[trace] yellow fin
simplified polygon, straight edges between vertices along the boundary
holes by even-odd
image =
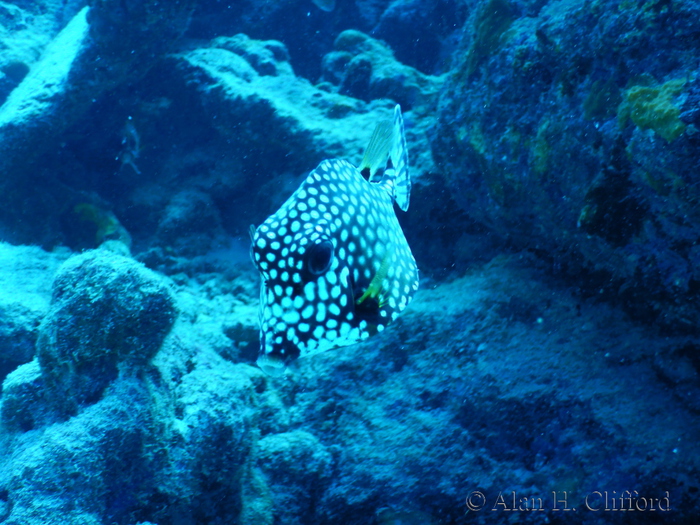
[[[394,132],[394,128],[391,122],[388,121],[378,122],[366,150],[359,168],[361,172],[365,169],[370,169],[370,175],[369,180],[371,181],[377,171],[381,168],[385,167],[393,144]]]
[[[356,302],[358,305],[368,298],[376,299],[380,307],[383,305],[381,294],[384,281],[386,278],[390,264],[392,251],[391,246],[387,248],[380,266],[368,287],[362,295]]]

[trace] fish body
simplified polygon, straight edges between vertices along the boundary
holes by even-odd
[[[363,161],[362,166],[370,170],[369,181],[363,177],[362,171],[347,161],[338,159],[326,160],[310,173],[300,186],[279,209],[252,233],[252,258],[262,277],[260,301],[261,348],[258,365],[268,373],[278,376],[294,359],[359,342],[384,329],[405,309],[418,287],[418,272],[415,260],[394,212],[393,202],[405,211],[409,205],[410,184],[407,153],[401,112],[398,104],[394,111],[393,131],[388,134],[375,132],[375,136],[384,136],[388,153],[371,144],[367,151],[386,164],[380,179],[371,158]]]
[[[141,175],[141,172],[136,164],[136,160],[139,156],[141,149],[140,142],[140,138],[135,126],[131,117],[128,118],[124,127],[122,139],[122,149],[117,158],[122,163],[122,167],[128,165],[133,169],[136,174]]]

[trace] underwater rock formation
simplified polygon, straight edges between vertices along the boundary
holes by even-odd
[[[606,296],[620,301],[643,320],[661,322],[669,328],[695,332],[700,324],[700,310],[694,297],[697,288],[695,240],[700,221],[695,204],[698,198],[695,178],[698,143],[692,118],[691,83],[698,50],[692,27],[700,22],[700,10],[693,2],[652,2],[642,4],[599,0],[588,4],[539,2],[527,6],[507,0],[479,1],[464,27],[460,53],[456,53],[453,72],[441,97],[437,127],[432,140],[434,156],[455,199],[466,213],[508,240],[513,245],[538,252],[555,267],[577,278],[583,287],[604,291]]]
[[[269,482],[269,491],[276,510],[275,519],[288,524],[302,524],[314,521],[316,515],[315,508],[319,496],[329,484],[332,473],[331,468],[333,461],[332,455],[317,437],[305,430],[295,430],[290,432],[283,432],[269,435],[262,438],[258,445],[257,462]]]
[[[200,191],[192,190],[186,190],[175,195],[170,201],[159,222],[156,234],[158,238],[158,243],[167,247],[171,253],[189,256],[206,253],[216,246],[217,239],[221,244],[225,236],[218,210],[209,195]]]
[[[0,282],[3,291],[0,295],[0,381],[11,371],[21,364],[31,361],[34,356],[39,324],[49,309],[51,280],[54,272],[69,254],[67,251],[50,254],[36,247],[14,246],[0,242]]]
[[[10,203],[20,200],[37,214],[55,224],[64,210],[59,201],[65,201],[71,193],[51,177],[43,173],[45,158],[60,156],[65,135],[104,94],[126,82],[137,82],[171,47],[186,28],[194,0],[171,3],[140,1],[101,0],[79,10],[42,51],[41,56],[25,74],[11,72],[19,81],[0,108],[0,168],[6,175],[0,183],[2,198],[0,221],[20,223],[21,228],[11,233],[13,239],[31,242],[37,232],[31,232],[31,224],[23,225],[18,212]],[[36,194],[37,185],[46,188],[51,194]],[[59,18],[63,9],[53,9],[55,18]],[[54,230],[47,237],[56,238]]]
[[[128,521],[130,515],[166,522],[188,518],[194,522],[209,522],[213,515],[242,515],[255,517],[265,524],[266,511],[255,507],[257,493],[247,486],[256,480],[249,474],[253,421],[253,385],[248,375],[207,348],[194,351],[181,345],[189,336],[184,332],[165,339],[176,318],[175,300],[165,280],[134,261],[100,249],[71,258],[60,269],[55,279],[52,304],[39,332],[37,358],[13,371],[4,381],[0,401],[0,487],[0,521],[11,524],[52,523],[78,524]],[[251,493],[244,503],[237,494],[245,490]],[[201,501],[205,493],[211,502]]]
[[[56,1],[44,2],[22,2],[4,3],[0,17],[0,42],[2,46],[3,52],[0,56],[0,105],[4,103],[11,91],[21,83],[37,60],[47,44],[61,28],[62,15],[69,14],[64,2]]]
[[[71,258],[60,268],[54,280],[51,306],[39,330],[37,345],[37,356],[47,389],[51,390],[60,413],[73,414],[79,407],[98,399],[107,385],[122,373],[135,374],[155,355],[174,322],[176,315],[176,307],[171,293],[167,286],[158,276],[132,260],[103,250],[97,250]]]
[[[568,491],[573,505],[591,491],[632,489],[657,499],[669,490],[675,514],[697,513],[696,442],[697,379],[693,374],[692,339],[659,335],[652,329],[634,325],[612,307],[577,298],[532,267],[532,257],[499,257],[452,282],[422,290],[395,326],[368,342],[305,360],[294,374],[274,380],[250,365],[226,362],[190,314],[180,317],[150,364],[142,364],[110,381],[98,399],[83,405],[71,419],[56,421],[51,411],[55,395],[37,360],[20,367],[6,378],[0,403],[0,518],[11,524],[68,523],[215,523],[222,520],[236,524],[369,522],[398,516],[423,523],[459,523],[466,511],[464,500],[469,490],[481,490],[493,506],[499,494],[516,492],[548,499],[553,491]],[[124,260],[107,252],[99,257],[94,252],[78,258],[83,264]],[[507,523],[510,513],[483,511],[491,523]],[[598,514],[579,512],[574,523],[597,524]],[[179,303],[191,292],[178,292]]]
[[[427,0],[361,0],[345,2],[337,1],[334,9],[330,12],[323,11],[313,4],[313,0],[288,0],[272,3],[255,0],[241,0],[235,3],[199,3],[186,36],[202,42],[219,36],[243,33],[257,39],[274,38],[284,43],[299,75],[315,82],[321,75],[321,58],[328,52],[337,36],[347,29],[357,30],[388,43],[400,62],[427,74],[441,74],[449,68],[450,57],[467,13],[467,6],[459,2]]]
[[[338,85],[340,93],[365,101],[384,98],[394,100],[401,105],[405,112],[416,106],[434,106],[442,82],[441,78],[424,74],[397,61],[390,48],[378,41],[358,31],[349,30],[339,34],[334,43],[334,50],[323,58],[323,79]]]
[[[148,445],[153,443],[153,419],[148,403],[149,393],[142,382],[132,377],[118,379],[109,388],[104,398],[67,421],[25,433],[4,426],[8,423],[3,412],[3,448],[10,447],[13,453],[11,458],[2,453],[3,467],[0,471],[0,484],[3,489],[3,503],[0,507],[0,522],[10,525],[21,525],[45,523],[64,523],[68,525],[100,524],[105,521],[124,520],[123,515],[137,507],[136,494],[151,492],[154,467],[161,461]],[[20,392],[13,387],[12,392],[3,392],[3,410],[7,401]],[[30,380],[27,367],[36,366],[34,362],[19,368],[27,370],[24,380]],[[32,391],[28,397],[36,403],[40,398]],[[23,409],[33,408],[24,403]]]
[[[363,100],[338,93],[343,88],[326,81],[316,85],[294,74],[286,47],[277,41],[257,41],[243,35],[215,38],[209,45],[173,55],[174,66],[179,76],[175,81],[187,85],[183,89],[201,104],[202,113],[227,154],[238,158],[234,172],[211,173],[216,179],[206,183],[208,192],[217,193],[214,199],[229,227],[245,232],[251,222],[258,224],[268,215],[259,212],[277,207],[299,183],[289,175],[306,174],[327,158],[347,158],[358,165],[377,121],[391,119],[392,104],[388,96],[401,95],[425,113],[435,101],[440,79],[422,74],[397,62],[385,47],[365,35],[352,31],[341,41],[350,41],[345,52],[350,58],[356,52],[360,60],[371,58],[376,65],[372,91],[364,94]],[[408,148],[414,152],[412,178],[418,179],[434,167],[427,146],[426,128],[431,121],[419,119],[407,132]]]
[[[209,46],[175,55],[186,79],[195,86],[204,108],[221,134],[229,138],[234,146],[245,140],[247,148],[255,148],[258,170],[264,173],[278,173],[286,169],[310,170],[323,159],[351,153],[360,158],[378,117],[390,118],[392,106],[386,101],[377,101],[372,104],[366,104],[359,100],[322,90],[303,78],[295,76],[288,59],[288,52],[280,42],[251,40],[245,34],[231,37],[221,37],[212,41]]]

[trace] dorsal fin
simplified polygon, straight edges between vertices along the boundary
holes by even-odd
[[[400,105],[397,104],[394,109],[394,118],[392,136],[392,143],[389,155],[391,166],[386,169],[381,183],[385,186],[388,191],[401,210],[407,211],[409,204],[411,184],[408,166],[408,156],[404,129],[404,125]]]
[[[375,176],[379,169],[384,169],[392,147],[394,130],[392,123],[388,121],[381,121],[376,125],[369,143],[366,149],[361,163],[359,167],[359,171],[369,170],[369,175],[366,179],[373,183]]]

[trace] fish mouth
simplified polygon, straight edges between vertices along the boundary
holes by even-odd
[[[268,355],[263,352],[262,351],[257,360],[257,364],[260,369],[266,374],[272,377],[279,377],[283,375],[286,369],[286,364],[282,361]]]
[[[272,342],[271,344],[267,342],[268,335],[264,335],[257,364],[265,373],[273,377],[278,377],[284,374],[288,364],[297,359],[300,355],[300,349],[293,343],[285,339],[280,342]],[[281,334],[272,334],[269,338],[273,341]]]

